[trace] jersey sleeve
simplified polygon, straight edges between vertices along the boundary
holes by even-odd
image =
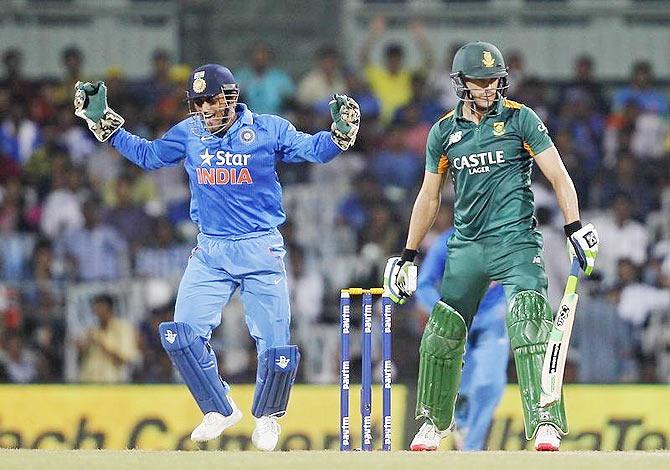
[[[519,119],[523,141],[523,145],[526,150],[533,157],[538,154],[554,145],[545,125],[536,113],[530,108],[524,106],[520,109]]]
[[[160,138],[152,141],[142,138],[131,133],[122,128],[115,132],[110,141],[113,147],[121,153],[124,157],[142,168],[151,170],[167,166],[174,166],[185,157],[186,144],[189,132],[185,123],[181,122],[170,129]]]
[[[272,116],[275,127],[277,142],[276,153],[279,159],[288,163],[310,162],[315,163],[326,163],[335,158],[341,151],[339,147],[333,142],[329,131],[322,131],[313,135],[299,131],[287,120],[277,116]]]
[[[426,162],[425,169],[427,172],[441,174],[445,173],[448,168],[448,161],[447,156],[444,152],[442,135],[439,127],[439,123],[435,123],[428,134],[426,146]]]

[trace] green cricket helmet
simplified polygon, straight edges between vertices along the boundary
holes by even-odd
[[[453,57],[452,72],[450,75],[459,99],[466,101],[471,101],[472,99],[469,95],[469,91],[465,83],[465,78],[476,79],[486,79],[499,78],[497,89],[497,93],[504,97],[508,87],[508,69],[505,64],[503,56],[497,47],[492,44],[485,42],[478,41],[468,43],[462,46]]]

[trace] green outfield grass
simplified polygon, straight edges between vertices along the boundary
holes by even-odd
[[[166,451],[84,451],[0,450],[0,467],[4,470],[69,470],[73,469],[118,470],[155,469],[175,470],[182,469],[205,469],[248,470],[257,469],[324,470],[357,469],[372,470],[379,469],[389,470],[414,468],[422,470],[433,469],[467,469],[506,470],[510,469],[575,470],[625,469],[629,470],[670,469],[670,452],[562,452],[558,453],[506,452],[501,451],[472,453],[443,452],[435,453],[411,453],[406,451],[362,453],[341,453],[333,451],[299,451],[270,453],[250,452],[214,452],[196,451],[188,452]]]

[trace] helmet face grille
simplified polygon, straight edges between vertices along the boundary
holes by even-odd
[[[474,103],[474,101],[465,81],[468,78],[474,78],[472,77],[466,77],[461,73],[452,73],[450,76],[457,96],[461,102]],[[503,99],[505,98],[509,87],[507,75],[499,78],[498,84],[496,88],[496,100]]]
[[[219,94],[209,97],[199,97],[191,99],[187,99],[189,114],[192,118],[189,121],[192,133],[201,138],[215,135],[226,131],[232,123],[235,117],[235,110],[239,96],[239,87],[235,85],[232,87],[222,87]],[[209,103],[207,115],[202,107],[204,100]]]

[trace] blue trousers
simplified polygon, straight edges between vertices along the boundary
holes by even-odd
[[[464,435],[463,450],[482,450],[496,408],[503,394],[506,383],[506,372],[509,356],[509,342],[504,321],[505,304],[503,303],[492,308],[503,309],[499,314],[492,312],[478,312],[469,331],[459,396],[456,406],[455,420],[458,428]],[[478,316],[486,318],[486,322],[478,322]]]
[[[245,311],[245,319],[249,332],[255,341],[258,354],[271,347],[283,346],[289,344],[290,313],[286,271],[284,263],[285,250],[282,236],[277,229],[269,232],[252,233],[238,239],[226,239],[199,234],[196,247],[192,253],[179,287],[175,309],[174,321],[188,323],[198,335],[210,339],[212,330],[221,323],[222,310],[239,287]]]

